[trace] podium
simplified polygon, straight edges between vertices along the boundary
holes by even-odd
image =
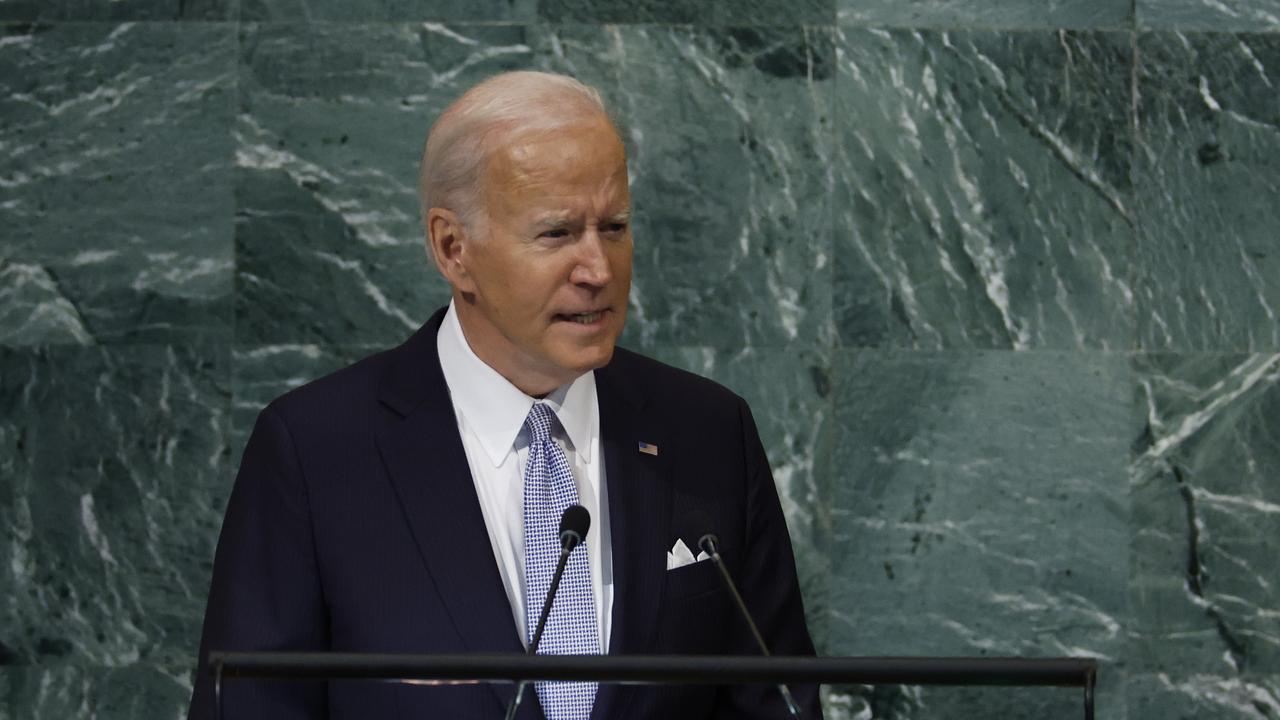
[[[727,684],[830,683],[868,685],[891,684],[954,686],[1012,686],[1075,687],[1083,689],[1084,718],[1093,720],[1097,661],[1089,658],[950,657],[827,657],[656,655],[634,655],[416,654],[247,652],[214,652],[209,653],[208,671],[214,676],[215,717],[222,720],[222,690],[225,681],[242,678],[286,681],[356,679],[441,684],[536,681],[586,681],[633,684]]]

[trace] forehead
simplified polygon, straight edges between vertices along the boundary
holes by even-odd
[[[624,148],[612,126],[602,119],[598,121],[549,130],[516,133],[500,141],[491,154],[487,166],[487,189],[498,193],[533,192],[542,190],[577,191],[603,190],[607,186],[626,185],[626,161]]]

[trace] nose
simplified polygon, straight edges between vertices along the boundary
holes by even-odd
[[[613,278],[613,272],[605,243],[596,228],[590,227],[579,240],[579,250],[576,263],[569,280],[574,284],[601,287],[607,285]]]

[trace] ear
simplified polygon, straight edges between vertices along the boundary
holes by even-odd
[[[464,255],[468,248],[469,239],[466,230],[457,214],[450,210],[442,208],[431,208],[428,212],[427,221],[428,243],[432,258],[438,270],[455,289],[465,293],[474,291],[474,284],[464,261]]]

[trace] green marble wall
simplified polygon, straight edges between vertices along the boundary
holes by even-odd
[[[415,160],[428,123],[460,90],[498,70],[531,67],[570,72],[603,88],[627,128],[636,208],[636,275],[626,345],[716,378],[748,397],[761,424],[796,544],[812,626],[825,653],[1088,655],[1102,659],[1101,718],[1280,718],[1280,0],[41,0],[0,0],[0,719],[178,717],[186,704],[216,531],[246,434],[260,406],[280,392],[401,339],[445,299],[445,288],[427,267],[416,221]],[[1078,718],[1074,690],[830,688],[829,718]]]

